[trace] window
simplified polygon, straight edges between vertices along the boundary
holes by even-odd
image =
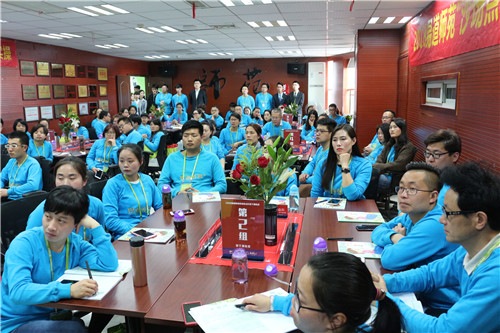
[[[435,106],[454,110],[456,105],[457,85],[457,79],[448,79],[450,80],[428,81],[426,83],[426,91],[425,104],[431,106]]]

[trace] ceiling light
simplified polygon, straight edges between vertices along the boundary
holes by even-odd
[[[113,15],[115,14],[108,11],[102,9],[94,6],[85,6],[83,7],[93,11],[97,12],[104,15]]]
[[[284,41],[284,37],[282,36],[276,36],[276,38],[280,41]]]
[[[371,17],[368,23],[369,24],[376,24],[379,19],[379,17]]]
[[[148,59],[154,59],[150,56],[143,56]]]
[[[155,27],[148,27],[147,29],[157,32],[162,33],[166,32],[165,31]]]
[[[6,23],[8,22],[4,20],[0,20],[0,23]]]
[[[188,43],[182,40],[176,40],[176,42],[183,44],[188,44]]]
[[[234,3],[230,0],[220,0],[221,3],[228,7],[233,6],[234,6]]]
[[[160,55],[161,58],[170,58],[170,56],[164,55]]]
[[[88,11],[75,7],[68,7],[67,9],[77,12],[87,15],[92,16],[98,16],[98,15],[92,12]]]
[[[398,23],[407,23],[411,18],[411,16],[406,16],[402,18]]]
[[[255,28],[259,28],[259,25],[255,22],[251,21],[253,22],[247,22],[251,27]]]
[[[195,40],[201,43],[206,44],[208,43],[208,42],[202,39],[197,39]]]
[[[62,37],[58,37],[45,34],[38,34],[38,36],[47,38],[56,39],[63,39]]]
[[[110,48],[119,48],[119,46],[114,45],[110,44],[106,44],[102,46],[104,46]]]
[[[267,27],[273,27],[272,23],[269,21],[262,21],[263,24]]]
[[[265,4],[271,4],[272,2],[272,0],[262,0],[262,3]]]
[[[279,20],[276,22],[280,25],[278,26],[287,26],[287,23],[283,20]]]
[[[100,48],[109,49],[110,47],[103,45],[95,45],[95,46]]]
[[[193,40],[189,39],[185,41],[192,44],[197,44],[199,43]]]
[[[107,5],[102,5],[102,7],[104,7],[110,10],[114,11],[118,13],[124,14],[131,13],[127,11],[120,8],[116,7],[112,5],[106,4]]]
[[[269,36],[266,36],[265,38],[266,40],[271,42],[272,40],[273,42],[273,38]]]
[[[51,33],[47,35],[59,38],[66,38],[70,39],[71,37],[66,36],[57,34],[55,33]]]
[[[209,55],[216,56],[218,55],[215,53],[209,53]]]
[[[383,23],[386,24],[388,24],[392,22],[395,18],[396,17],[387,17]]]
[[[292,36],[288,36],[289,40],[291,41],[295,41],[296,40],[295,36],[291,35]]]
[[[179,31],[175,29],[168,26],[164,26],[160,27],[168,31],[173,32],[177,32]]]
[[[223,56],[226,54],[222,52],[218,52],[217,54]]]
[[[145,28],[136,27],[135,29],[146,33],[153,34],[155,33]]]
[[[121,44],[116,43],[113,45],[124,48],[130,47],[129,46]]]
[[[61,33],[58,35],[61,35],[66,36],[72,38],[70,37],[79,38],[83,37],[75,34],[65,33]]]
[[[244,5],[253,5],[253,2],[250,0],[241,0]]]
[[[233,53],[227,52],[226,51],[226,55],[233,55]]]

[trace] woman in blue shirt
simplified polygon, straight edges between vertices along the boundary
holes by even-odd
[[[172,124],[173,125],[181,125],[185,123],[188,119],[187,113],[183,110],[183,104],[181,103],[177,103],[176,108],[176,113],[175,111],[169,119],[169,120]]]
[[[261,114],[261,110],[259,107],[255,107],[255,108],[252,113],[251,119],[251,123],[257,124],[261,126],[263,126],[263,119]]]
[[[263,118],[263,125],[264,125],[269,122],[271,122],[272,118],[271,117],[271,110],[265,110],[262,116]]]
[[[245,138],[247,144],[243,145],[238,148],[234,158],[234,161],[232,166],[232,170],[234,170],[237,164],[244,163],[243,155],[244,156],[249,159],[251,158],[252,151],[250,147],[255,147],[257,150],[264,146],[264,141],[261,136],[262,132],[261,127],[257,124],[249,124],[245,130]],[[262,151],[260,151],[258,155],[262,155]]]
[[[151,138],[149,140],[147,134],[141,134],[144,139],[144,150],[149,151],[153,153],[150,157],[150,159],[156,158],[160,142],[161,137],[165,135],[162,129],[162,125],[160,119],[154,118],[150,123],[151,134]]]
[[[200,108],[193,110],[192,114],[193,118],[191,119],[201,122],[205,120],[205,114],[201,108]]]
[[[330,149],[327,157],[321,161],[317,169],[319,173],[313,180],[311,193],[311,197],[326,197],[345,198],[348,200],[356,200],[364,198],[364,193],[371,179],[372,166],[367,160],[363,158],[359,150],[356,133],[350,125],[346,124],[341,124],[336,127],[332,133]]]
[[[160,191],[156,187],[153,179],[149,176],[139,172],[141,166],[143,161],[141,148],[136,144],[124,144],[118,151],[119,166],[122,173],[117,175],[108,181],[105,186],[103,192],[103,196],[104,210],[106,218],[106,227],[116,239],[137,225],[151,214],[151,206],[156,210],[162,207],[162,199]]]
[[[32,128],[31,132],[33,140],[30,140],[29,146],[27,152],[31,157],[41,156],[48,160],[53,161],[53,155],[52,146],[49,142],[45,140],[48,134],[48,129],[44,125],[38,124]]]
[[[251,112],[255,107],[255,101],[253,97],[248,94],[249,92],[248,86],[244,85],[241,88],[242,95],[237,99],[237,105],[241,106],[242,110],[246,107],[250,107]]]
[[[88,169],[96,173],[100,170],[106,172],[111,164],[117,164],[118,162],[117,152],[119,147],[119,143],[117,141],[117,137],[120,132],[118,127],[114,124],[110,124],[105,127],[103,132],[104,138],[95,141],[86,159]]]
[[[369,145],[372,149],[372,150],[365,158],[373,165],[382,151],[385,145],[389,142],[390,138],[389,128],[389,124],[383,123],[378,126],[377,127],[377,142]]]
[[[224,150],[224,154],[227,155],[231,149],[236,148],[245,143],[245,130],[239,127],[241,119],[241,116],[237,113],[232,113],[229,119],[230,126],[222,130],[219,139],[220,139],[220,143]]]
[[[318,115],[317,111],[315,110],[311,110],[308,114],[306,122],[303,127],[301,133],[301,139],[310,142],[315,141],[315,133],[317,125]]]
[[[221,163],[223,170],[225,167],[225,158],[224,151],[217,137],[213,137],[214,131],[215,133],[216,127],[214,120],[205,120],[201,122],[203,126],[203,133],[202,138],[201,149],[208,151],[216,155],[219,159]]]
[[[55,183],[56,187],[68,185],[75,189],[80,190],[84,188],[87,182],[86,164],[79,158],[73,157],[67,157],[58,162],[54,167]],[[104,226],[104,207],[102,202],[98,198],[88,195],[89,203],[88,215]],[[42,219],[44,210],[45,200],[40,203],[30,215],[28,219],[26,230],[43,225],[42,224]],[[90,235],[85,228],[80,228],[79,233],[83,238],[85,240],[89,240]]]
[[[351,254],[335,252],[330,252],[310,257],[308,262],[301,270],[295,286],[295,293],[284,296],[275,295],[270,297],[258,294],[243,300],[246,305],[244,309],[258,312],[279,311],[288,316],[292,317],[297,328],[304,332],[329,332],[333,331],[347,332],[396,333],[401,332],[401,317],[399,309],[391,299],[385,296],[385,292],[375,287],[370,272],[364,263],[358,258]],[[370,317],[372,301],[378,301],[377,314],[371,328],[364,324]]]
[[[13,128],[14,131],[18,131],[26,133],[28,135],[29,139],[32,139],[30,132],[28,130],[28,125],[26,121],[22,119],[19,118],[14,121]]]

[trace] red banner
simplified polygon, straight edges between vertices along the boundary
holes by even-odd
[[[477,1],[461,1],[443,0],[434,2],[410,22],[409,57],[410,67],[446,58],[487,47],[500,44],[499,4],[499,0]]]
[[[17,67],[18,65],[17,57],[16,52],[16,42],[11,40],[6,40],[2,39],[1,42],[0,63],[1,67]]]

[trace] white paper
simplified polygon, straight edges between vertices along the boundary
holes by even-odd
[[[193,192],[192,195],[192,203],[209,202],[221,202],[220,193],[216,191],[213,192]]]
[[[40,108],[41,114],[41,118],[52,119],[53,119],[53,108],[50,104],[50,106],[41,106]]]
[[[25,112],[25,119],[27,122],[34,121],[38,121],[39,119],[38,110],[38,106],[33,106],[35,107],[26,107],[24,108]]]
[[[417,299],[415,294],[411,292],[404,292],[402,293],[392,293],[392,295],[398,298],[411,308],[418,311],[422,313],[424,313],[423,307],[421,302]]]
[[[88,103],[79,103],[79,114],[82,115],[87,115],[89,114],[88,109]]]
[[[262,332],[285,333],[296,329],[292,318],[280,312],[274,312],[260,313],[236,308],[234,305],[241,303],[243,299],[229,299],[218,302],[193,308],[189,312],[193,317],[205,333],[226,332],[236,333],[255,332]],[[269,296],[274,295],[285,296],[289,294],[279,287],[262,294]]]

